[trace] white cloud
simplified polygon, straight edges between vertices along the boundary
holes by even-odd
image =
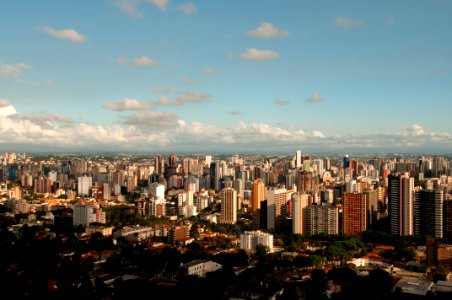
[[[338,26],[343,28],[348,29],[355,27],[358,27],[364,24],[364,22],[360,20],[355,20],[348,18],[340,16],[336,16],[334,19],[334,24]]]
[[[143,17],[143,13],[138,9],[138,6],[141,1],[139,0],[117,0],[116,3],[121,11],[126,14],[130,16],[135,18],[139,18]]]
[[[247,32],[247,35],[252,37],[259,38],[266,38],[266,39],[270,38],[283,37],[287,37],[290,33],[286,30],[282,30],[277,28],[270,23],[261,23],[259,27],[254,30]]]
[[[11,104],[11,102],[10,101],[6,99],[0,98],[0,108],[7,107],[5,106],[10,106]]]
[[[176,114],[168,112],[155,112],[151,111],[149,112],[144,112],[136,114],[124,116],[120,116],[124,119],[124,124],[136,126],[145,129],[156,129],[154,128],[163,129],[168,129],[168,127],[176,126],[178,123]]]
[[[136,57],[134,58],[134,62],[136,65],[143,66],[154,65],[159,63],[153,59],[146,56],[139,56],[141,57]]]
[[[145,101],[141,102],[135,99],[124,98],[123,100],[116,102],[107,102],[103,104],[103,108],[108,109],[115,111],[140,110],[150,109],[154,107],[153,103],[149,101]]]
[[[417,124],[413,124],[411,128],[409,129],[410,135],[415,136],[423,136],[425,135],[425,131],[424,130],[421,126]]]
[[[217,73],[217,69],[212,67],[205,67],[201,69],[202,72],[206,74],[213,74]]]
[[[68,29],[56,30],[50,27],[47,26],[43,28],[43,32],[48,34],[56,38],[68,40],[75,43],[80,43],[86,40],[87,39],[84,35],[77,32],[76,30],[72,29]]]
[[[277,99],[273,102],[277,105],[286,105],[290,103],[290,101],[278,98],[279,99]]]
[[[324,98],[317,92],[316,91],[313,95],[306,99],[306,102],[311,103],[318,103],[324,101]]]
[[[182,78],[181,76],[181,81],[188,84],[192,84],[193,82],[193,80],[188,77],[184,76]]]
[[[312,137],[317,138],[325,138],[324,134],[320,131],[316,130],[313,130],[311,134]]]
[[[23,75],[24,71],[30,68],[30,66],[24,63],[12,64],[5,64],[1,62],[0,63],[0,73],[3,77],[10,78],[14,78],[19,79],[23,77]]]
[[[279,55],[277,52],[270,50],[260,50],[253,48],[248,48],[244,52],[240,54],[240,58],[248,60],[254,60],[258,61],[265,60],[270,60],[279,57]]]
[[[173,99],[169,99],[168,97],[162,96],[157,103],[157,105],[166,106],[179,106],[191,103],[203,103],[208,102],[213,98],[212,95],[205,93],[199,93],[191,91],[188,91],[181,95],[176,97]]]
[[[197,12],[197,9],[195,5],[190,1],[190,2],[185,3],[178,6],[178,11],[179,9],[182,13],[187,15],[194,14]]]
[[[147,2],[151,3],[155,6],[159,8],[159,9],[163,11],[166,10],[166,6],[169,4],[169,0],[147,0]]]

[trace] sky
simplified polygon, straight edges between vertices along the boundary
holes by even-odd
[[[181,0],[16,0],[0,2],[0,151],[149,151],[292,152],[299,148],[305,152],[335,152],[452,153],[452,0],[382,0],[378,1],[362,0],[227,0]]]

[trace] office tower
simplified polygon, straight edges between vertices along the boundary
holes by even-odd
[[[352,235],[359,234],[366,230],[367,226],[366,217],[366,202],[364,194],[355,192],[353,193],[348,193],[344,193],[343,206],[343,233],[346,235]]]
[[[260,209],[260,202],[264,200],[265,198],[265,186],[262,180],[258,179],[252,183],[252,203],[251,211],[254,212],[258,209]]]
[[[338,207],[327,204],[323,204],[321,205],[309,205],[306,210],[306,235],[314,235],[322,233],[333,234],[339,234],[339,214]]]
[[[413,208],[414,196],[414,178],[405,173],[406,174],[392,174],[388,176],[388,214],[389,216],[391,233],[399,236],[412,235],[414,232]]]
[[[283,189],[267,188],[269,189],[265,189],[265,197],[267,201],[267,229],[274,229],[276,233],[283,232],[285,225],[287,213],[287,191],[285,188]]]
[[[220,223],[235,224],[237,220],[237,191],[232,188],[226,188],[221,191],[220,195],[221,201],[221,212]]]
[[[349,168],[350,168],[350,158],[348,154],[346,154],[343,158],[343,169],[345,170]]]
[[[296,162],[295,160],[296,165],[296,169],[299,169],[300,168],[302,163],[301,160],[301,150],[297,150],[296,153]]]
[[[297,234],[306,234],[306,222],[307,214],[308,200],[308,195],[304,194],[300,195],[301,194],[294,193],[292,196],[292,233]]]
[[[82,176],[84,177],[78,177],[78,195],[86,197],[90,195],[90,190],[92,186],[92,177]]]
[[[443,191],[439,190],[415,190],[414,211],[414,235],[425,235],[436,238],[444,238],[443,223]]]

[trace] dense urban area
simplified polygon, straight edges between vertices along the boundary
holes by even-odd
[[[4,293],[16,298],[77,299],[130,299],[142,297],[177,299],[452,299],[452,161],[445,155],[362,154],[358,155],[309,155],[297,150],[287,155],[125,154],[51,154],[0,153],[0,270]]]

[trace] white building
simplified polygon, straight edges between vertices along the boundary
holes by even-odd
[[[92,177],[82,176],[84,177],[78,177],[78,195],[81,196],[85,196],[85,197],[90,195],[90,190],[92,186]]]
[[[273,252],[273,242],[274,238],[272,234],[266,233],[258,230],[256,231],[246,231],[242,234],[240,236],[240,248],[246,250],[244,251],[255,252],[256,250],[256,246],[258,245],[262,245],[268,248],[269,252]]]
[[[149,190],[150,194],[156,199],[158,199],[160,200],[165,198],[165,186],[162,184],[155,182],[150,185]]]
[[[189,275],[193,275],[201,277],[205,277],[208,272],[213,272],[218,270],[222,268],[222,265],[219,264],[209,260],[208,260],[197,259],[193,261],[180,266],[179,269],[182,275],[188,276]]]

